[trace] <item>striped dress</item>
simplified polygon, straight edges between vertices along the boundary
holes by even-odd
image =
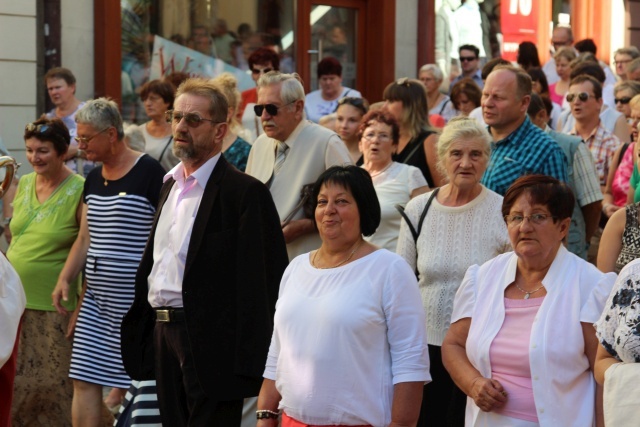
[[[74,337],[70,373],[71,378],[100,385],[128,389],[131,382],[123,367],[120,348],[120,329],[122,318],[133,302],[135,274],[150,232],[164,175],[164,171],[158,162],[144,154],[126,175],[119,180],[104,182],[101,165],[90,172],[86,180],[84,200],[88,208],[87,218],[90,235],[90,243],[85,270],[87,284],[84,299],[80,309]]]

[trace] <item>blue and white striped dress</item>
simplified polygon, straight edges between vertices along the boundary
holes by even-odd
[[[159,163],[147,155],[143,155],[129,172],[121,179],[107,182],[102,177],[102,167],[95,168],[86,179],[84,201],[88,207],[87,217],[90,236],[90,245],[87,256],[86,271],[87,288],[80,310],[75,331],[70,372],[71,378],[101,385],[128,389],[131,382],[123,367],[121,358],[120,333],[121,321],[133,302],[135,275],[151,229],[164,174],[163,170]]]

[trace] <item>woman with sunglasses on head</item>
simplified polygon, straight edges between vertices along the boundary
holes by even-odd
[[[364,239],[379,247],[395,252],[399,235],[402,216],[394,206],[399,205],[404,207],[410,199],[425,192],[429,189],[423,175],[418,168],[393,161],[392,156],[397,147],[399,136],[399,129],[396,121],[386,109],[379,109],[367,113],[362,120],[358,130],[359,144],[360,150],[363,154],[363,162],[362,167],[370,174],[381,208],[381,219],[380,224],[374,234]]]
[[[74,391],[72,406],[72,419],[74,425],[91,427],[101,425],[102,399],[102,387],[120,388],[122,396],[132,382],[124,370],[120,350],[120,329],[122,318],[133,302],[135,276],[154,218],[165,173],[161,165],[148,155],[131,150],[125,143],[122,122],[117,103],[104,98],[88,101],[76,114],[78,146],[84,150],[89,160],[103,163],[89,174],[85,182],[79,234],[74,243],[51,296],[55,307],[60,314],[68,315],[69,311],[64,304],[76,293],[71,285],[84,268],[86,280],[80,295],[79,310],[74,328],[72,323],[67,333],[74,337],[69,377],[73,379]]]
[[[247,160],[251,147],[251,145],[239,135],[247,135],[236,118],[236,113],[240,100],[240,94],[237,88],[237,79],[230,73],[224,72],[210,81],[221,90],[228,102],[229,107],[228,122],[229,127],[222,144],[222,151],[225,158],[228,161],[239,170],[245,172]]]
[[[420,81],[414,79],[402,78],[389,84],[385,89],[383,95],[385,106],[397,122],[399,126],[399,140],[394,157],[394,161],[414,166],[420,169],[430,188],[438,187],[443,183],[443,177],[436,167],[437,159],[436,151],[437,135],[432,128],[428,117],[427,94],[425,87]]]
[[[455,298],[451,325],[443,343],[443,362],[454,381],[467,395],[466,426],[550,427],[563,426],[603,426],[601,414],[601,391],[597,389],[593,373],[598,342],[593,324],[598,320],[615,279],[615,273],[604,274],[583,259],[569,252],[562,244],[568,232],[575,201],[570,186],[551,177],[540,175],[526,175],[516,180],[506,192],[502,206],[502,212],[514,251],[500,255],[480,265],[473,265],[468,269]]]
[[[20,276],[27,298],[27,306],[21,324],[12,413],[13,425],[33,425],[43,423],[44,416],[48,425],[71,425],[70,401],[73,395],[72,383],[68,376],[68,369],[71,358],[71,342],[67,333],[69,326],[73,327],[77,314],[78,280],[72,282],[72,291],[64,305],[66,310],[74,314],[70,317],[59,317],[51,303],[51,295],[56,281],[79,231],[82,208],[81,198],[85,180],[65,166],[65,158],[70,142],[70,132],[59,118],[47,119],[43,117],[25,127],[24,136],[27,159],[35,171],[21,177],[13,204],[13,216],[9,224],[13,237],[7,252],[7,257]]]
[[[359,146],[359,140],[358,135],[359,127],[363,117],[369,111],[369,104],[365,98],[346,97],[339,100],[335,113],[336,117],[335,126],[335,131],[341,138],[348,150],[351,158],[354,164],[360,164],[362,156]]]

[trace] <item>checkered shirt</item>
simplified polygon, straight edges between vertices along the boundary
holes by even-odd
[[[567,160],[562,150],[557,143],[532,123],[526,116],[521,126],[505,138],[492,144],[492,150],[489,164],[481,180],[482,184],[499,194],[504,195],[511,184],[521,176],[529,174],[541,174],[551,176],[567,183]]]
[[[598,125],[587,138],[584,139],[586,145],[589,149],[594,159],[598,176],[600,181],[600,185],[605,186],[608,175],[609,168],[612,157],[621,144],[619,138],[604,128],[601,120]],[[578,135],[575,127],[571,130],[570,134],[574,135]]]

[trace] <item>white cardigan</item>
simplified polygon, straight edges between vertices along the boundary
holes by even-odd
[[[540,427],[585,427],[595,425],[595,383],[584,349],[584,341],[581,322],[594,323],[598,320],[616,277],[614,273],[603,274],[592,265],[569,252],[562,245],[543,281],[547,294],[534,320],[530,338],[530,365],[534,399]],[[491,366],[489,358],[491,344],[502,326],[505,317],[504,291],[515,280],[518,256],[511,252],[499,256],[480,266],[475,265],[469,268],[455,299],[452,323],[464,318],[472,318],[466,345],[467,356],[472,364],[486,379],[491,377]],[[481,425],[484,413],[468,397],[465,426]]]

